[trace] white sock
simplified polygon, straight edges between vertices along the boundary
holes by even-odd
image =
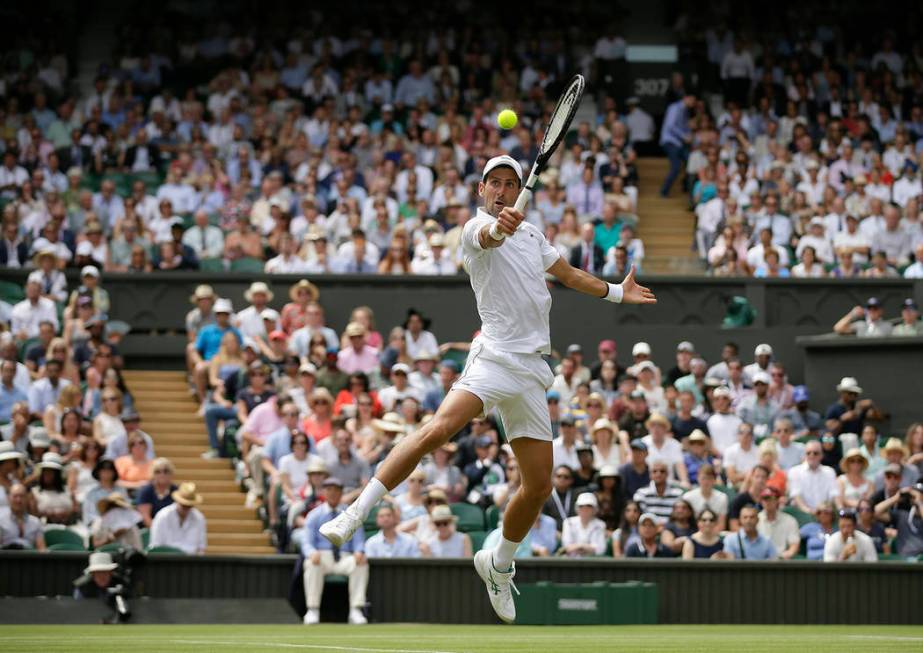
[[[511,569],[512,563],[515,553],[521,542],[514,542],[506,539],[502,534],[498,543],[493,551],[492,558],[493,565],[497,571],[505,572]]]
[[[374,476],[369,482],[353,505],[358,511],[363,520],[367,518],[371,510],[381,499],[388,491],[387,488]]]

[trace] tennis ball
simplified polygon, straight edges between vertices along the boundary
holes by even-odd
[[[518,117],[514,111],[510,109],[504,109],[499,113],[497,121],[499,125],[502,129],[509,130],[515,127],[518,121]]]

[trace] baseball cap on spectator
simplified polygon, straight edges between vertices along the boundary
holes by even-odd
[[[338,477],[332,476],[328,476],[322,483],[322,487],[327,487],[334,486],[338,487],[342,489],[344,486],[343,482]]]
[[[407,364],[403,363],[395,363],[390,369],[391,374],[397,373],[401,373],[405,375],[410,375],[411,369]]]
[[[494,442],[492,438],[487,435],[483,435],[476,439],[475,443],[475,447],[480,448],[486,448],[491,446]]]
[[[501,155],[492,158],[486,163],[482,175],[482,181],[486,180],[489,173],[496,168],[501,167],[507,167],[512,169],[516,173],[521,185],[523,174],[522,168],[518,161],[507,155]]]
[[[806,170],[818,170],[820,166],[816,160],[812,159],[808,159],[804,165]]]
[[[601,430],[605,430],[607,429],[614,432],[615,430],[614,426],[611,421],[606,418],[601,418],[596,420],[593,424],[591,432],[593,434]]]
[[[882,306],[880,300],[876,297],[872,296],[867,299],[866,304],[866,308],[881,308]]]
[[[719,386],[714,390],[713,394],[713,398],[722,397],[731,397],[731,392],[727,387],[723,386]]]
[[[620,475],[616,466],[612,465],[603,465],[599,471],[598,476],[600,478],[612,478],[619,477]]]
[[[546,401],[560,401],[561,397],[560,393],[555,390],[549,390],[546,394]]]
[[[428,239],[428,243],[430,247],[444,247],[445,245],[444,236],[440,233],[432,233]]]
[[[260,314],[261,319],[266,320],[278,321],[280,318],[279,312],[274,309],[270,308],[265,308]]]
[[[316,225],[312,225],[309,229],[305,239],[312,242],[319,241],[327,241],[327,237],[325,233],[321,228]]]
[[[93,252],[93,245],[88,241],[83,241],[77,245],[75,252],[77,256],[92,256]]]
[[[706,388],[716,388],[720,387],[724,384],[724,380],[718,377],[704,377],[703,383]]]
[[[249,337],[244,337],[242,343],[242,350],[250,349],[259,355],[260,351],[259,347],[256,341]]]
[[[307,474],[318,473],[322,473],[326,474],[328,470],[324,459],[318,456],[314,456],[308,465],[306,472]]]
[[[230,300],[225,298],[220,298],[215,301],[213,312],[216,313],[225,313],[229,314],[233,312],[232,304]]]
[[[439,357],[435,354],[431,352],[424,350],[420,350],[414,358],[414,362],[428,360],[434,361],[438,361]],[[359,325],[363,330],[362,336],[364,334],[364,328]]]
[[[573,415],[568,413],[561,417],[560,422],[561,425],[573,426],[576,425],[576,419]]]
[[[630,449],[634,449],[634,450],[647,452],[648,449],[645,443],[640,439],[635,439],[630,442]]]
[[[571,344],[567,347],[566,354],[569,355],[576,353],[582,353],[583,351],[581,345],[575,343]]]
[[[382,104],[381,111],[383,113],[390,113],[394,111],[394,108],[392,104],[388,103],[387,103],[383,105]]]
[[[364,326],[360,323],[356,322],[351,322],[346,326],[345,333],[347,337],[361,337],[366,335],[366,330]]]
[[[918,306],[916,302],[911,298],[906,298],[902,304],[902,310],[906,310],[908,309],[916,311],[918,310]]]
[[[809,227],[817,226],[824,227],[826,226],[823,218],[819,216],[814,216],[808,223]]]
[[[657,368],[653,362],[649,360],[644,360],[635,367],[636,372],[639,373],[646,370],[655,373]]]
[[[49,448],[51,444],[51,440],[45,428],[37,428],[32,430],[29,436],[29,445],[33,448]]]
[[[689,341],[681,341],[677,346],[676,352],[683,352],[694,353],[695,349],[694,345]]]
[[[81,277],[90,276],[97,278],[101,277],[100,276],[100,272],[95,266],[91,265],[87,265],[82,268],[80,274]]]
[[[862,394],[862,388],[858,385],[858,381],[853,377],[843,377],[840,382],[836,387],[836,392],[845,392],[858,394]]]
[[[773,350],[770,345],[765,343],[761,343],[755,348],[754,355],[756,356],[760,356],[764,355],[771,356],[773,355]]]
[[[279,330],[275,330],[270,333],[268,337],[270,341],[286,341],[288,336],[284,331]]]
[[[578,441],[575,445],[574,449],[577,454],[585,452],[589,452],[592,453],[592,447],[587,443],[582,441]]]
[[[440,363],[440,367],[447,368],[451,370],[452,372],[457,373],[460,371],[458,363],[456,361],[449,359],[443,359]]]
[[[901,465],[897,463],[890,463],[883,468],[883,474],[901,477],[903,473],[903,469]]]
[[[766,372],[762,370],[753,375],[753,383],[756,384],[760,383],[764,384],[769,385],[771,381],[770,375]]]
[[[170,230],[177,227],[184,228],[184,221],[182,217],[175,216],[169,220],[169,224]]]
[[[610,353],[616,351],[616,342],[611,339],[607,339],[600,341],[598,349],[603,352],[608,352]]]
[[[648,521],[653,523],[654,525],[658,525],[658,518],[653,514],[648,512],[644,512],[640,517],[638,521],[639,525],[644,522]]]
[[[630,399],[646,399],[645,393],[640,389],[635,389],[629,395]]]
[[[576,507],[580,507],[589,506],[594,508],[598,508],[598,502],[595,496],[592,492],[584,492],[577,497],[576,503]]]
[[[646,342],[641,342],[635,343],[632,349],[632,356],[646,355],[649,356],[651,355],[651,349],[650,345]]]
[[[309,374],[313,376],[317,376],[317,368],[313,363],[307,362],[308,363],[303,363],[299,366],[298,371],[299,374]]]
[[[792,399],[794,403],[798,403],[805,402],[809,400],[809,393],[807,387],[804,385],[797,385],[793,389]]]
[[[766,486],[760,493],[759,497],[762,499],[771,497],[778,498],[782,495],[776,487]]]

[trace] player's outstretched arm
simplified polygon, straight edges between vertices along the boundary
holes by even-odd
[[[580,292],[599,298],[604,298],[629,304],[656,304],[656,298],[651,290],[637,283],[635,279],[635,269],[633,265],[621,284],[610,284],[592,275],[570,265],[562,257],[546,270],[553,275],[564,285]],[[619,298],[613,297],[619,293],[615,288],[620,288],[621,294]]]

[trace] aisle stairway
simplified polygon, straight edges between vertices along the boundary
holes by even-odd
[[[205,499],[200,509],[207,519],[208,541],[207,554],[268,554],[274,552],[254,509],[244,507],[245,496],[234,479],[234,472],[228,459],[205,460],[200,456],[207,448],[207,435],[203,419],[196,415],[197,404],[189,394],[184,373],[179,371],[132,371],[124,372],[125,379],[135,398],[135,405],[142,419],[141,427],[154,439],[156,455],[169,458],[176,467],[176,482],[193,481]]]
[[[660,187],[667,173],[669,166],[667,158],[638,158],[637,166],[640,179],[638,200],[639,230],[638,236],[644,244],[645,252],[643,272],[647,274],[664,274],[683,275],[702,274],[705,268],[691,248],[694,238],[695,216],[688,208],[688,199],[681,189],[679,178],[674,185],[670,198],[661,198],[659,194]]]

